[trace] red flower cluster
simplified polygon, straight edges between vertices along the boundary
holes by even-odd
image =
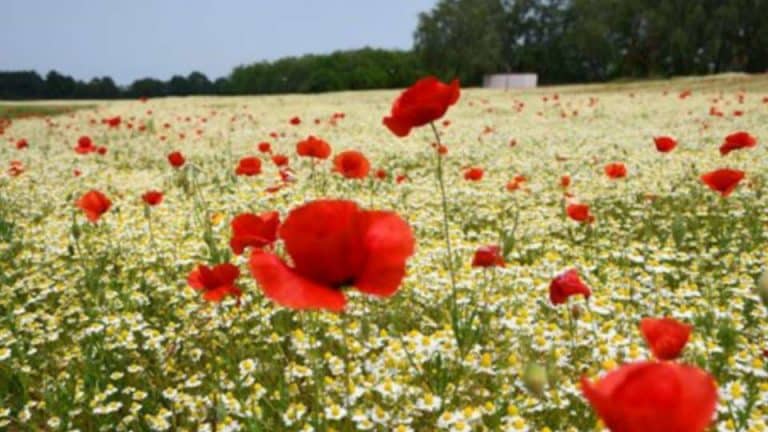
[[[731,134],[726,137],[724,142],[719,149],[722,156],[724,156],[735,150],[754,147],[757,145],[757,139],[753,136],[746,132],[742,131]]]

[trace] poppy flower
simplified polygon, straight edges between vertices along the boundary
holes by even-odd
[[[378,169],[377,169],[375,173],[375,177],[379,180],[385,180],[388,176],[388,174],[386,170],[380,168]]]
[[[287,165],[289,161],[288,157],[284,155],[280,154],[276,154],[271,157],[272,162],[278,167],[282,167]]]
[[[568,175],[562,175],[560,181],[560,185],[562,188],[566,188],[570,186],[571,182],[571,177]]]
[[[24,149],[28,147],[28,142],[26,139],[22,138],[17,141],[15,145],[17,149],[22,150],[20,149]]]
[[[367,176],[370,169],[370,164],[368,160],[361,152],[353,150],[349,150],[337,154],[334,159],[334,171],[341,173],[343,177],[350,179],[359,179],[364,178]]]
[[[726,197],[734,191],[740,181],[744,178],[745,174],[743,171],[727,168],[723,168],[703,174],[700,178],[709,188],[721,194],[721,196]]]
[[[569,218],[575,221],[580,222],[586,222],[590,223],[594,221],[594,216],[590,214],[590,210],[589,205],[585,204],[575,203],[571,203],[566,208],[566,212]]]
[[[96,149],[90,137],[86,136],[81,136],[78,140],[75,150],[79,154],[87,154],[96,151]]]
[[[677,146],[677,142],[674,138],[667,136],[660,136],[658,137],[654,137],[654,141],[657,151],[662,153],[666,153],[671,151]]]
[[[464,171],[463,176],[465,180],[472,181],[478,181],[482,179],[484,175],[484,170],[479,167],[470,167]]]
[[[112,203],[104,194],[97,190],[91,190],[80,197],[76,204],[83,211],[90,222],[97,222],[102,215],[108,211]]]
[[[586,378],[582,378],[581,383],[582,393],[610,431],[622,432],[705,432],[713,419],[717,402],[717,387],[713,378],[706,372],[696,367],[667,362],[646,361],[628,364],[610,372],[595,383],[591,382]]]
[[[404,174],[401,174],[397,175],[395,180],[397,184],[400,184],[408,180],[408,176]]]
[[[187,280],[190,287],[203,292],[203,298],[208,301],[219,302],[228,295],[239,297],[242,295],[242,291],[234,284],[239,275],[239,269],[234,265],[230,263],[225,263],[210,267],[201,264],[189,274]]]
[[[103,146],[100,146],[96,148],[96,152],[100,155],[106,155],[106,154],[108,150],[107,148]]]
[[[509,181],[506,185],[506,190],[510,192],[514,192],[520,188],[521,183],[520,183],[513,179]]]
[[[460,96],[460,86],[458,80],[454,80],[449,84],[442,83],[436,77],[430,76],[421,79],[400,94],[393,104],[389,116],[383,118],[383,124],[394,134],[399,137],[404,137],[408,135],[412,128],[425,125],[440,118],[445,114],[449,107],[457,102]]]
[[[262,250],[254,250],[250,259],[250,270],[267,297],[284,306],[296,309],[325,309],[333,311],[343,311],[347,299],[340,288],[351,285],[364,293],[381,297],[391,296],[397,291],[405,274],[406,261],[414,252],[414,238],[408,224],[395,212],[368,210],[361,210],[355,202],[344,200],[317,200],[292,210],[277,232],[293,265],[289,265],[276,255]]]
[[[9,167],[8,171],[8,175],[12,177],[17,177],[21,175],[25,170],[25,168],[22,162],[17,160],[12,160]]]
[[[236,169],[236,175],[252,176],[257,175],[261,173],[261,160],[257,157],[242,157]]]
[[[177,151],[172,151],[167,157],[169,162],[171,166],[175,168],[179,168],[183,166],[185,163],[185,158],[181,152]]]
[[[263,153],[271,153],[271,144],[268,142],[262,142],[258,144],[258,150]]]
[[[719,149],[722,157],[735,150],[754,147],[757,145],[757,138],[746,132],[742,131],[731,134],[726,137],[724,142]]]
[[[301,120],[300,117],[296,116],[293,116],[289,121],[290,124],[296,126],[301,124]]]
[[[482,267],[484,268],[496,266],[505,267],[505,262],[503,257],[501,254],[501,247],[494,245],[486,245],[478,248],[473,255],[472,267]]]
[[[671,318],[662,318],[658,319],[650,318],[643,318],[640,323],[640,329],[643,336],[655,357],[660,360],[672,360],[679,357],[689,338],[693,327]]]
[[[230,246],[233,252],[238,255],[242,254],[245,247],[261,248],[272,243],[276,240],[277,230],[279,223],[279,214],[276,212],[267,212],[258,215],[247,213],[237,215],[231,222],[232,231],[233,233],[230,242]]]
[[[569,297],[580,294],[588,299],[591,295],[591,291],[589,287],[582,282],[577,269],[570,269],[555,277],[551,282],[549,288],[549,296],[552,304],[556,305],[565,303]]]
[[[605,173],[609,178],[614,179],[622,178],[626,177],[627,173],[626,166],[620,162],[612,163],[607,164],[604,168]]]
[[[163,199],[163,193],[159,191],[154,190],[150,190],[142,195],[142,199],[147,205],[151,206],[155,206],[161,203]]]
[[[310,157],[320,159],[327,159],[331,153],[331,146],[325,141],[310,135],[309,137],[301,141],[297,145],[297,152],[299,156],[306,157]]]
[[[116,117],[107,118],[102,121],[106,124],[111,128],[115,128],[119,126],[121,123],[121,117],[119,116],[114,116]]]

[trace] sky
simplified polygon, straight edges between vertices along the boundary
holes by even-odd
[[[289,56],[365,47],[411,49],[418,13],[432,8],[437,0],[130,0],[2,0],[0,19],[0,70],[35,70],[43,76],[52,69],[79,79],[88,80],[97,76],[110,76],[121,86],[139,78],[152,77],[166,80],[176,74],[186,75],[197,69],[213,79],[226,75],[237,65]]]

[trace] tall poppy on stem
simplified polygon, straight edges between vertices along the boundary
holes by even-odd
[[[348,150],[337,154],[334,159],[334,171],[339,173],[344,177],[350,179],[362,179],[366,177],[370,170],[370,164],[368,160],[361,152],[353,150]]]
[[[442,227],[444,240],[446,244],[447,264],[451,285],[450,305],[452,328],[459,349],[462,354],[465,348],[462,337],[460,312],[458,307],[456,278],[453,266],[454,261],[448,222],[448,207],[443,168],[444,146],[434,122],[444,116],[450,106],[454,105],[460,97],[460,86],[458,80],[454,80],[449,84],[442,83],[437,78],[430,76],[418,81],[400,94],[391,107],[390,115],[383,118],[383,124],[395,135],[399,137],[406,137],[413,128],[429,124],[436,140],[436,177],[441,200],[443,219]]]
[[[142,199],[145,204],[144,211],[145,218],[147,218],[148,230],[150,237],[150,243],[154,246],[154,239],[152,223],[151,218],[151,212],[150,208],[158,205],[162,202],[163,198],[163,193],[155,190],[151,190],[146,192],[142,195]]]
[[[316,200],[292,210],[277,231],[291,260],[290,265],[273,253],[258,249],[252,252],[249,263],[252,274],[267,297],[279,304],[293,309],[324,309],[332,311],[343,311],[347,300],[341,288],[353,286],[361,292],[380,297],[389,297],[397,291],[405,274],[406,261],[414,252],[414,239],[410,228],[406,222],[395,213],[386,211],[362,210],[353,201],[339,200]]]
[[[723,168],[703,174],[701,177],[701,181],[714,191],[718,192],[723,197],[729,196],[736,188],[745,175],[743,171],[727,168]]]
[[[93,223],[97,222],[103,214],[107,212],[110,208],[112,203],[103,193],[97,190],[91,190],[80,197],[76,204],[85,214],[88,220]]]

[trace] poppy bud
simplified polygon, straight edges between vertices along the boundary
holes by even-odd
[[[761,299],[764,305],[768,306],[768,269],[766,269],[759,278],[757,282],[757,292]]]
[[[582,316],[583,312],[583,308],[578,304],[573,304],[571,307],[571,314],[573,318],[573,319],[577,320]]]
[[[547,383],[548,382],[547,371],[545,367],[536,363],[531,363],[526,366],[523,375],[523,381],[527,389],[533,394],[540,397],[546,389]]]
[[[81,233],[79,225],[73,222],[72,226],[71,227],[71,233],[74,239],[76,240],[80,238],[80,235]]]

